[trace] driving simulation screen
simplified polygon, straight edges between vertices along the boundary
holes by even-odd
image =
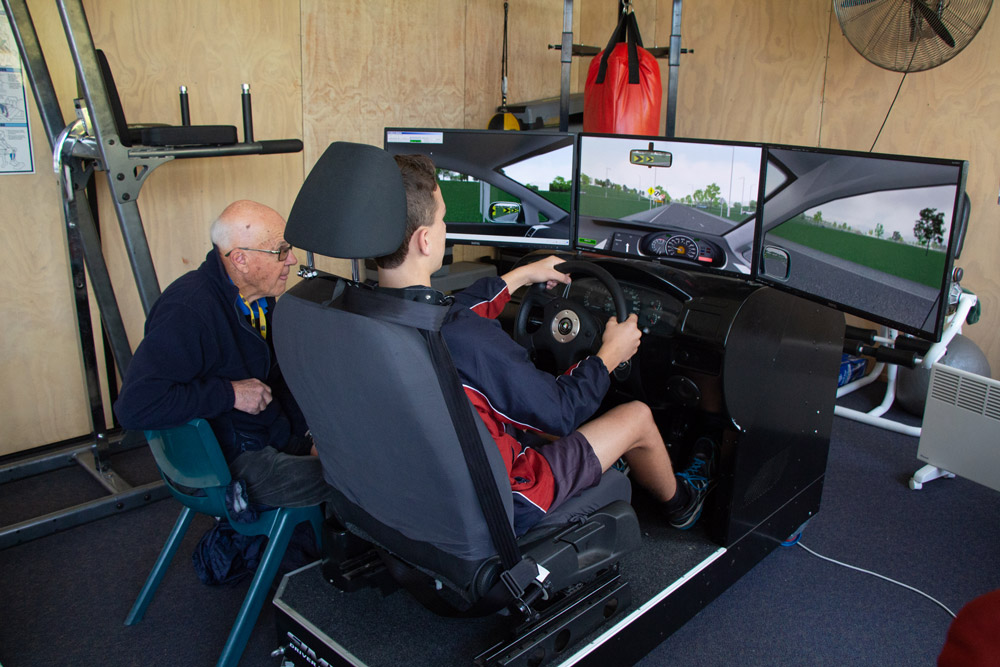
[[[428,130],[387,128],[385,132],[385,149],[392,154],[425,154],[433,160],[438,170],[438,181],[446,206],[447,239],[458,243],[474,245],[567,248],[571,245],[575,137],[571,134],[548,132],[515,132],[472,130]]]
[[[939,339],[943,319],[953,255],[950,245],[958,234],[955,222],[964,191],[966,162],[827,151],[815,149],[767,147],[766,196],[762,209],[763,250],[760,277],[763,281],[836,304],[852,312],[908,332]]]
[[[646,137],[630,137],[582,134],[580,138],[578,220],[575,246],[581,250],[622,257],[663,259],[701,268],[745,274],[751,273],[757,203],[759,195],[762,147],[758,145],[659,140]]]

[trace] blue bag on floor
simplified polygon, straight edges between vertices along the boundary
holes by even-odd
[[[247,536],[237,533],[227,521],[217,521],[200,539],[192,555],[192,560],[197,576],[206,585],[235,585],[255,572],[266,548],[267,539],[265,535]],[[307,522],[297,526],[293,533],[278,572],[278,576],[303,566],[319,558],[320,554],[315,542],[311,525]]]
[[[210,585],[233,585],[255,572],[265,549],[267,539],[265,535],[247,536],[237,533],[227,521],[218,521],[200,539],[191,558],[196,572],[202,583]]]

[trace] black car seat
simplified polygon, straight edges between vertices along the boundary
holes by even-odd
[[[274,346],[285,377],[308,422],[329,484],[334,488],[333,514],[350,532],[372,544],[392,562],[397,579],[413,573],[408,588],[423,599],[438,598],[457,613],[485,613],[507,606],[529,620],[539,618],[531,600],[549,599],[563,591],[616,576],[619,557],[639,545],[639,526],[630,504],[628,480],[615,470],[607,472],[599,485],[573,498],[519,540],[513,539],[512,494],[499,450],[464,394],[438,330],[448,307],[413,302],[387,295],[359,282],[327,274],[300,282],[279,299],[274,318]],[[361,259],[390,254],[400,245],[405,229],[406,201],[400,173],[389,153],[371,145],[332,143],[312,169],[289,214],[285,237],[292,246],[330,257]],[[616,595],[625,598],[628,586],[619,580]]]

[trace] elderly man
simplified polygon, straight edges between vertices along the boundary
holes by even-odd
[[[173,427],[198,417],[209,420],[235,480],[243,480],[250,500],[264,505],[292,507],[314,505],[326,499],[329,489],[323,480],[320,462],[311,452],[304,419],[282,377],[274,352],[269,319],[276,297],[282,293],[296,257],[283,238],[285,221],[275,210],[253,201],[238,201],[228,206],[211,226],[210,236],[214,246],[201,266],[175,280],[156,301],[146,321],[145,334],[126,373],[120,395],[113,408],[121,423],[127,429],[156,429]]]

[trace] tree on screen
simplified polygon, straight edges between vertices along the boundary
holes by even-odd
[[[712,203],[717,203],[721,192],[721,188],[717,184],[713,183],[705,187],[704,194],[706,200]]]
[[[571,183],[561,176],[556,176],[553,181],[549,185],[549,190],[552,192],[569,192],[571,189]]]
[[[925,246],[925,255],[929,252],[929,248],[932,243],[940,244],[943,240],[944,226],[944,212],[939,212],[934,208],[925,208],[920,211],[920,217],[916,222],[914,229],[914,235],[919,243]]]

